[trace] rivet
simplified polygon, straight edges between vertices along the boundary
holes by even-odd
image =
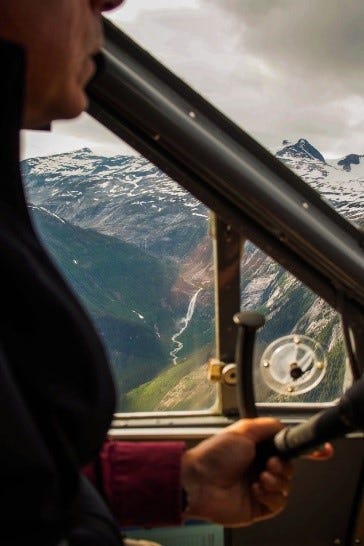
[[[316,363],[316,367],[319,369],[323,369],[324,367],[324,366],[323,362],[319,361]]]
[[[266,360],[263,362],[263,366],[266,368],[268,368],[270,366],[270,362]]]
[[[295,344],[298,344],[296,345],[300,344],[301,341],[300,340],[299,336],[294,336],[293,340]]]
[[[189,115],[190,117],[194,119],[196,118],[196,116],[195,112],[191,111],[190,110]]]
[[[294,387],[292,385],[288,385],[290,386],[287,386],[287,391],[291,393],[294,392]]]

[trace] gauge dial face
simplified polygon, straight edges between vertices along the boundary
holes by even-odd
[[[263,353],[260,363],[260,369],[265,383],[273,390],[281,394],[293,396],[307,392],[314,388],[321,382],[326,370],[326,363],[325,354],[322,348],[317,342],[306,336],[300,335],[290,335],[278,339],[271,343]]]

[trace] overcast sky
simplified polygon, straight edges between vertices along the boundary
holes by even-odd
[[[364,67],[364,0],[128,0],[112,16],[113,21],[232,118],[238,124],[270,149],[275,150],[284,138],[293,141],[305,137],[327,157],[338,157],[351,153],[364,154]],[[69,133],[82,139],[91,137],[99,143],[109,141],[104,132],[89,125],[88,120],[83,116],[76,123],[56,123],[53,140]]]

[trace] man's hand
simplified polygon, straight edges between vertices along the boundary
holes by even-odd
[[[268,460],[265,470],[258,476],[257,481],[252,483],[252,466],[255,456],[257,444],[275,435],[284,426],[278,421],[271,418],[242,419],[217,434],[185,452],[182,461],[182,483],[188,495],[188,508],[185,514],[186,519],[191,518],[207,520],[230,527],[245,526],[273,516],[284,509],[289,491],[292,474],[292,465],[274,457]]]

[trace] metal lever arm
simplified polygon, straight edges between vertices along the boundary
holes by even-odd
[[[253,376],[253,359],[255,339],[255,335],[257,330],[264,325],[265,321],[264,317],[260,314],[255,312],[241,312],[234,315],[233,320],[238,327],[236,347],[235,360],[237,371],[237,388],[238,408],[241,417],[252,418],[257,416],[254,393]]]

